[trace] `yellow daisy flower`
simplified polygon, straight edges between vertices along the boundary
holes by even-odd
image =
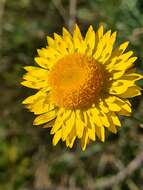
[[[44,127],[51,127],[51,134],[53,134],[53,145],[56,145],[60,139],[66,143],[66,146],[72,148],[77,137],[80,141],[82,149],[84,151],[89,141],[95,141],[97,136],[103,142],[105,139],[105,127],[114,134],[121,125],[118,115],[122,115],[129,116],[131,112],[131,105],[128,98],[140,95],[141,93],[141,88],[136,85],[136,81],[143,78],[143,76],[136,73],[134,69],[133,70],[134,63],[137,58],[132,56],[133,52],[131,51],[125,52],[129,42],[122,43],[118,48],[113,48],[116,38],[116,32],[111,33],[111,29],[105,33],[103,31],[103,26],[100,26],[96,33],[90,25],[84,38],[76,24],[72,36],[64,27],[62,37],[54,32],[54,38],[47,37],[48,45],[47,47],[38,50],[38,56],[34,59],[39,66],[28,66],[24,67],[27,72],[23,77],[24,81],[22,83],[24,86],[38,90],[38,92],[23,101],[27,108],[36,115],[38,115],[34,121],[34,125],[38,125],[45,124]],[[54,120],[53,127],[47,123],[52,120]]]

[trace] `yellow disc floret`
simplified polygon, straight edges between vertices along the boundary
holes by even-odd
[[[102,87],[103,81],[103,75],[101,71],[101,67],[92,57],[88,57],[84,55],[77,53],[73,53],[75,54],[70,54],[60,59],[53,67],[49,74],[49,83],[51,87],[51,98],[52,100],[57,106],[71,109],[78,108],[82,108],[87,107],[92,105],[96,98],[99,94]]]

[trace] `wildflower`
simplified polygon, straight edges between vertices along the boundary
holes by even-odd
[[[104,34],[102,25],[96,33],[90,25],[84,39],[83,37],[77,25],[76,24],[72,36],[64,27],[62,37],[54,32],[54,38],[48,37],[47,36],[48,46],[37,51],[39,56],[34,59],[39,66],[26,66],[25,69],[28,72],[24,75],[22,85],[38,90],[38,92],[23,101],[27,108],[36,115],[38,115],[34,121],[34,125],[39,125],[44,124],[44,127],[51,127],[51,134],[53,134],[53,145],[56,145],[60,139],[66,143],[66,146],[72,148],[77,137],[80,141],[82,149],[84,151],[89,141],[95,141],[97,137],[103,142],[105,139],[105,128],[115,134],[121,125],[118,115],[130,116],[131,110],[131,105],[128,99],[141,94],[141,88],[136,85],[136,81],[143,78],[143,76],[135,72],[133,68],[134,63],[137,58],[132,56],[133,52],[131,51],[125,52],[129,42],[122,43],[118,48],[113,48],[116,38],[116,32],[111,33],[111,29]],[[53,126],[48,124],[51,120],[55,120]]]

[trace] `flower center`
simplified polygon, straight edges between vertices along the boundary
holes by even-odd
[[[56,105],[60,107],[63,107],[71,109],[77,108],[85,108],[91,106],[96,100],[99,95],[101,89],[103,84],[103,74],[102,69],[100,64],[95,61],[92,57],[88,57],[79,53],[73,53],[75,54],[71,54],[67,55],[59,60],[57,62],[53,67],[49,74],[48,80],[51,87],[51,99],[54,103]]]

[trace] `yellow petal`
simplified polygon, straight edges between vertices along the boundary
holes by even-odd
[[[34,123],[33,121],[33,125],[40,125],[50,121],[56,118],[56,112],[57,111],[53,110],[51,111],[50,111],[47,113],[41,115],[35,118]]]
[[[48,71],[48,70],[40,68],[41,67],[29,66],[25,66],[24,69],[29,72],[27,73],[31,75],[34,77],[43,77],[47,76],[49,72]]]
[[[101,139],[100,139],[103,143],[105,140],[105,128],[103,127],[101,127]]]
[[[45,102],[45,98],[43,98],[37,101],[32,105],[31,106],[30,112],[31,111],[32,113],[33,111],[35,115],[37,115],[45,113],[50,111],[54,109],[56,107],[51,103],[47,103]]]
[[[55,41],[61,41],[62,39],[62,37],[56,33],[54,33],[54,37]]]
[[[119,56],[120,59],[126,61],[124,60],[128,60],[133,54],[133,51],[129,51]]]
[[[142,79],[143,79],[143,75],[136,73],[126,73],[128,74],[124,74],[121,78],[123,80],[129,80],[136,81]]]
[[[124,53],[124,52],[128,46],[129,42],[128,40],[127,42],[125,42],[120,45],[113,51],[113,55],[111,56],[119,56]]]
[[[116,125],[119,126],[121,126],[120,122],[116,114],[112,112],[110,113],[108,113],[108,117],[110,124],[109,128],[108,129],[109,131],[116,134],[117,132]]]
[[[109,119],[107,114],[105,114],[102,112],[100,116],[102,124],[106,127],[108,128],[110,125]]]
[[[120,127],[121,125],[120,121],[117,115],[112,113],[111,116],[111,117],[113,124]]]
[[[23,77],[23,79],[31,82],[38,83],[42,83],[46,85],[47,85],[47,80],[48,74],[49,72],[45,70],[44,71],[41,69],[36,70],[38,71],[33,71],[35,70],[27,72]]]
[[[96,60],[100,60],[100,55],[101,57],[103,50],[108,46],[109,38],[110,40],[111,31],[108,31],[108,32],[104,34],[104,36],[100,39],[98,44],[97,47],[97,48],[93,56]]]
[[[104,29],[103,25],[100,25],[100,26],[96,34],[96,38],[97,36],[99,41],[103,36],[103,33]]]
[[[67,137],[71,131],[75,123],[75,114],[73,110],[71,114],[71,115],[65,123],[65,126],[62,127],[62,140],[64,141]]]
[[[114,64],[118,61],[116,60],[119,60],[119,58],[123,53],[127,47],[129,43],[130,42],[126,42],[122,44],[119,46],[119,47],[114,50],[113,50],[112,54],[110,58],[106,63],[106,67],[107,69],[112,71],[114,67],[113,68]]]
[[[44,58],[48,58],[47,52],[49,51],[45,48],[41,48],[43,49],[38,49],[37,51],[39,56]]]
[[[128,47],[129,41],[127,41],[123,43],[119,46],[118,50],[122,52],[123,53],[126,49]]]
[[[36,80],[35,82],[33,81],[24,81],[20,83],[23,84],[21,85],[28,87],[28,88],[37,89],[45,88],[46,86],[47,90],[47,92],[50,88],[49,89],[48,85],[46,81],[38,82],[38,84]]]
[[[116,38],[116,33],[115,31],[112,35],[107,38],[106,39],[106,43],[105,41],[106,45],[104,47],[100,58],[98,58],[99,62],[101,62],[103,64],[110,58],[113,48]],[[110,35],[110,32],[109,33]]]
[[[132,86],[128,88],[124,93],[118,95],[122,98],[129,98],[141,95],[141,88],[140,88],[137,86]]]
[[[109,112],[109,108],[107,106],[104,101],[100,100],[99,105],[99,106],[103,113],[108,113]]]
[[[68,138],[68,145],[71,149],[72,148],[76,138],[76,132],[75,127],[73,127],[69,135],[66,139],[66,142]]]
[[[122,107],[123,109],[130,113],[132,111],[130,106],[128,104],[124,104]]]
[[[83,151],[85,151],[88,141],[88,133],[86,128],[85,127],[82,138],[81,139],[81,147]]]
[[[126,58],[124,61],[124,59],[120,62],[114,65],[113,69],[116,70],[126,70],[132,67],[133,65],[134,67],[133,63],[136,61],[137,57],[131,57],[131,58],[127,60]],[[131,55],[130,53],[128,56]]]
[[[69,31],[64,27],[63,28],[63,37],[67,37],[71,39],[72,37]]]
[[[97,136],[103,143],[105,140],[105,130],[103,126],[101,127],[96,126],[95,131],[97,135]]]
[[[36,71],[40,69],[42,70],[46,70],[44,69],[39,68],[41,67],[31,66],[26,66],[23,68],[27,71]]]
[[[129,87],[134,86],[134,81],[126,80],[116,80],[116,81],[112,83],[112,85],[109,90],[109,93],[112,94],[121,94],[127,91]]]
[[[69,117],[70,117],[71,113],[71,110],[65,110],[64,108],[60,108],[60,110],[58,111],[56,120],[54,124],[50,133],[53,134],[57,132],[57,130],[59,130],[62,126],[63,125],[65,120]]]
[[[93,119],[96,125],[100,127],[102,127],[102,123],[99,116],[96,111],[96,108],[94,108],[90,111],[93,116]]]
[[[86,47],[86,45],[82,37],[82,36],[79,28],[76,24],[73,32],[73,40],[75,52],[84,53],[85,53]]]
[[[48,46],[49,46],[53,47],[54,45],[54,39],[48,36],[47,37]]]
[[[92,119],[90,118],[89,117],[90,125],[89,127],[88,125],[88,135],[91,140],[95,141],[96,140],[95,133],[95,125]]]
[[[131,112],[132,110],[131,109],[131,105],[129,101],[127,100],[123,100],[118,97],[115,97],[115,103],[119,105],[121,108],[122,109],[126,111],[127,112]],[[121,111],[121,110],[120,109],[120,111]]]
[[[75,140],[76,138],[76,136],[73,136],[70,143],[69,142],[69,147],[72,148]]]
[[[121,78],[122,78],[123,74],[124,76],[125,70],[120,70],[122,71],[116,71],[112,72],[113,77],[112,75],[113,80],[115,80]]]
[[[63,38],[59,35],[55,33],[54,32],[55,44],[55,48],[53,48],[57,50],[57,52],[58,52],[63,56],[67,55],[69,52],[69,48],[68,50],[69,47],[68,42]]]
[[[40,66],[46,69],[49,69],[54,65],[52,64],[51,63],[48,59],[40,57],[36,57],[35,60],[36,63]]]
[[[85,37],[85,42],[87,47],[86,52],[87,55],[90,56],[91,56],[95,45],[95,33],[92,26],[91,25],[88,29],[88,30]]]
[[[67,50],[69,53],[74,53],[74,47],[71,34],[64,28],[63,29],[63,40],[65,41]]]
[[[76,24],[74,28],[73,35],[73,39],[77,38],[82,41],[83,40],[81,32],[77,24]]]
[[[88,113],[84,112],[83,111],[84,121],[86,127],[88,125],[88,121],[87,114]]]
[[[43,91],[38,91],[37,93],[31,96],[30,96],[23,101],[22,104],[32,104],[38,99],[42,96],[42,97],[45,96],[45,93],[41,92]]]
[[[83,134],[83,132],[85,125],[80,116],[81,115],[80,110],[76,110],[76,122],[75,120],[76,124],[76,135],[79,137],[77,138],[81,138]]]
[[[109,95],[109,98],[105,99],[105,101],[110,111],[120,111],[121,110],[120,106],[116,103],[115,104],[115,100],[114,97],[110,97]],[[110,98],[114,98],[113,99],[111,102]]]
[[[53,144],[54,146],[58,143],[61,138],[62,133],[61,129],[57,131],[53,138]]]
[[[95,43],[93,51],[93,55],[94,55],[97,49],[97,47],[99,43],[103,36],[103,31],[104,29],[102,24],[98,29],[96,33],[95,34]]]

